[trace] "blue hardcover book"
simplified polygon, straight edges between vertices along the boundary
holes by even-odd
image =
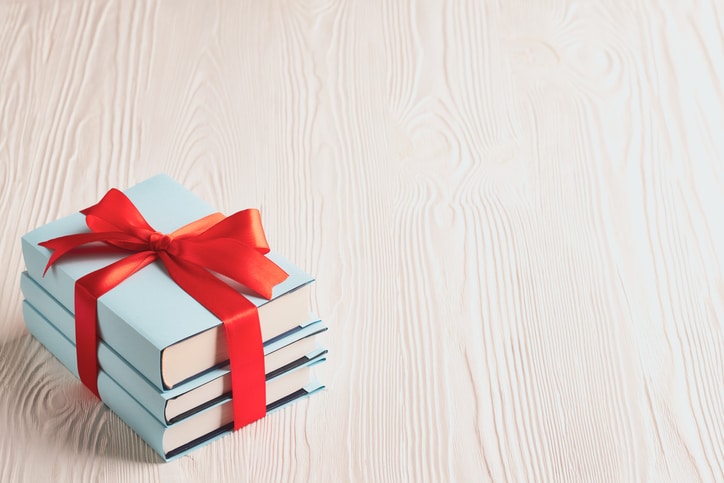
[[[167,426],[161,423],[119,384],[101,369],[98,379],[98,388],[102,401],[124,421],[166,461],[176,458],[200,446],[208,443],[233,430],[233,411],[231,399],[227,397],[215,402],[192,416]],[[325,355],[321,354],[305,364],[274,377],[271,381],[275,388],[267,392],[267,413],[272,412],[286,406],[323,388],[313,375],[312,366],[323,361]],[[74,345],[26,300],[23,304],[23,312],[28,330],[78,378]]]
[[[172,281],[159,262],[153,262],[98,299],[98,317],[99,337],[159,389],[169,389],[227,361],[228,351],[222,323],[212,314]],[[125,254],[101,254],[87,249],[80,255],[67,255],[42,276],[51,253],[38,243],[57,237],[89,231],[82,213],[75,213],[36,229],[22,237],[23,256],[30,276],[72,313],[74,313],[74,284],[79,278],[123,258]],[[167,234],[216,211],[195,195],[166,175],[158,175],[124,191],[152,227]],[[268,301],[240,288],[241,293],[258,307],[263,341],[267,341],[309,322],[309,286],[313,278],[277,253],[271,252],[266,256],[289,274],[288,279],[274,287],[272,300]]]
[[[98,357],[101,368],[164,425],[179,421],[200,411],[227,397],[230,392],[230,376],[228,366],[214,369],[172,389],[161,391],[149,382],[105,343],[101,341],[98,348]],[[314,336],[328,329],[318,321],[308,324],[303,328],[288,335],[265,344],[265,363],[268,381],[289,370],[303,365],[325,353]],[[26,320],[31,319],[38,325],[41,317],[49,323],[65,337],[75,350],[74,317],[24,272],[21,276],[21,288],[25,298],[33,307],[26,310]],[[48,347],[49,351],[54,352],[53,347]]]

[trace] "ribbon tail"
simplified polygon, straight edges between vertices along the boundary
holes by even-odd
[[[255,305],[231,287],[213,275],[204,268],[189,262],[171,257],[168,253],[160,252],[159,257],[166,267],[172,279],[189,294],[223,322],[227,338],[231,371],[232,397],[235,430],[261,418],[266,414],[266,385],[263,343],[257,309]]]
[[[93,232],[89,233],[74,234],[58,237],[37,244],[52,251],[43,273],[43,277],[47,273],[48,269],[62,257],[74,250],[84,245],[100,242],[119,248],[135,250],[142,250],[147,244],[142,243],[136,238],[121,232]]]
[[[76,248],[91,243],[104,241],[108,239],[110,235],[119,235],[115,233],[111,234],[107,233],[82,233],[63,236],[38,243],[39,245],[52,251],[43,273],[44,277],[49,268],[59,259],[66,254]]]

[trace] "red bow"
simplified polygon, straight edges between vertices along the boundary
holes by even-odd
[[[219,213],[198,220],[168,235],[157,232],[146,221],[130,200],[120,191],[112,189],[95,205],[82,211],[91,232],[59,237],[39,244],[53,251],[45,270],[70,251],[85,244],[100,242],[134,253],[108,266],[88,274],[77,280],[75,286],[75,323],[78,370],[81,381],[98,397],[97,377],[99,368],[97,357],[97,299],[134,273],[157,259],[161,261],[171,277],[179,286],[224,323],[229,350],[235,430],[264,416],[266,412],[266,391],[263,345],[257,310],[254,304],[211,272],[215,272],[244,285],[267,299],[271,298],[272,288],[289,275],[263,255],[270,251],[261,224],[259,212],[253,209],[241,211],[225,218]]]

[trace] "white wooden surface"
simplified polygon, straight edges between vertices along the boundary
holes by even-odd
[[[724,475],[724,8],[719,0],[501,1],[166,1],[0,0],[0,260],[0,481],[359,481],[723,481]],[[21,235],[31,228],[95,202],[110,187],[125,187],[163,170],[226,212],[260,206],[271,244],[318,277],[313,305],[329,324],[330,360],[323,372],[329,390],[177,461],[165,465],[115,416],[91,397],[24,329],[20,309]]]

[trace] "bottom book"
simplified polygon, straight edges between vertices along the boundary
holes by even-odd
[[[102,401],[126,423],[166,461],[179,457],[196,448],[217,439],[233,430],[233,411],[231,398],[226,398],[183,420],[167,426],[162,424],[104,371],[99,371],[98,386]],[[320,390],[325,387],[314,378],[313,366],[326,360],[323,354],[304,365],[283,373],[267,382],[267,413],[279,409]],[[23,302],[23,310],[26,326],[33,336],[47,348],[53,348],[52,354],[78,378],[74,344],[69,340],[48,320],[27,301]]]

